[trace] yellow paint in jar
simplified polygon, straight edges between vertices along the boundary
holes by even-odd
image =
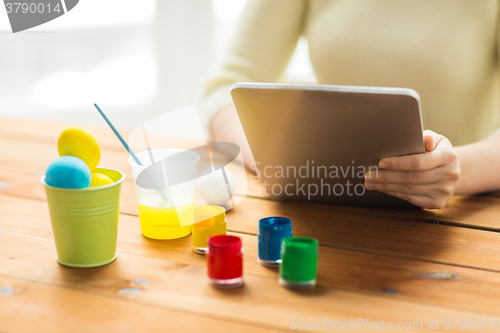
[[[177,207],[153,207],[142,205],[138,203],[138,210],[142,234],[146,237],[160,240],[181,238],[187,236],[191,233],[192,227],[190,224],[182,227],[179,220],[187,220],[191,221],[193,214],[194,202],[188,204]]]
[[[208,248],[207,243],[207,239],[216,235],[226,235],[226,212],[223,207],[214,205],[204,205],[206,206],[195,207],[193,214],[193,250],[198,253],[205,254]]]

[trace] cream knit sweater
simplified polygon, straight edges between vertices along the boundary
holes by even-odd
[[[301,35],[308,39],[310,57],[318,83],[325,84],[406,87],[414,89],[421,95],[424,129],[430,129],[445,136],[456,146],[484,139],[500,127],[500,88],[498,82],[498,58],[499,2],[495,0],[249,0],[244,11],[225,57],[207,83],[202,104],[202,111],[209,122],[218,110],[232,103],[229,89],[232,84],[239,81],[279,82]]]

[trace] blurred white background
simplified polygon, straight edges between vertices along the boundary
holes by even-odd
[[[245,5],[246,0],[81,0],[74,9],[53,21],[23,32],[12,34],[6,11],[0,8],[0,116],[40,118],[79,123],[103,123],[92,104],[97,102],[118,126],[136,127],[145,121],[163,113],[196,103],[199,99],[202,85],[209,70],[223,53],[231,37],[233,29]],[[294,81],[310,81],[314,78],[309,60],[306,40],[301,40],[284,77]]]

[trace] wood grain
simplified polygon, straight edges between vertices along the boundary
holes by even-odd
[[[5,332],[13,332],[17,333],[28,332],[46,333],[63,332],[93,332],[98,333],[121,332],[149,332],[153,333],[176,332],[199,332],[202,327],[204,332],[274,332],[274,330],[221,320],[214,318],[209,318],[195,314],[185,313],[154,306],[149,306],[135,302],[130,302],[124,297],[120,299],[106,295],[98,295],[87,288],[66,288],[61,286],[55,287],[53,283],[37,282],[0,275],[0,287],[4,290],[10,290],[9,294],[0,294],[0,331]]]
[[[382,208],[370,207],[358,207],[312,204],[311,209],[318,207],[328,215],[333,216],[339,213],[356,215],[361,214],[420,222],[430,222],[485,230],[500,231],[500,197],[482,195],[467,197],[461,196],[453,197],[444,209],[431,211],[415,209]],[[24,167],[28,164],[22,164],[22,167],[9,166],[9,163],[0,163],[0,193],[5,193],[44,200],[45,196],[44,190],[39,181],[46,167],[38,166]],[[137,214],[132,178],[128,177],[122,186],[121,211],[128,214]],[[296,205],[303,207],[304,203],[274,203],[286,207]],[[13,162],[12,165],[18,165],[18,162]],[[201,205],[202,200],[197,198]],[[126,170],[130,170],[128,164]]]
[[[0,181],[11,182],[22,179],[26,186],[6,190],[0,185],[0,193],[12,193],[17,190],[18,195],[27,188],[36,188],[41,174],[52,160],[57,157],[57,139],[60,133],[68,125],[53,123],[31,123],[24,120],[8,119],[0,123],[0,168],[9,168],[5,171],[0,170]],[[333,206],[332,214],[339,210],[417,221],[429,222],[496,231],[500,231],[500,200],[498,196],[483,195],[468,197],[453,197],[444,209],[429,211],[430,210],[365,207]],[[130,168],[127,161],[128,155],[123,149],[112,132],[105,126],[87,126],[97,137],[102,147],[102,159],[101,166],[118,169],[127,175],[126,183],[133,183]],[[262,186],[248,171],[246,179],[241,177],[241,170],[232,170],[237,177],[237,184],[247,183],[246,189],[250,197],[260,197],[262,193]],[[176,147],[187,148],[192,145],[189,140],[170,138],[165,142],[175,142]],[[121,205],[124,213],[136,214],[137,210],[134,204],[126,201]],[[240,187],[237,193],[243,194],[247,192]],[[43,191],[39,191],[37,198],[42,198]],[[129,130],[123,130],[124,135],[129,133]],[[20,170],[20,174],[16,174],[15,170]],[[34,172],[32,177],[28,171]]]
[[[57,156],[56,140],[67,124],[8,119],[0,121],[0,331],[13,332],[33,331],[42,332],[82,331],[97,332],[124,331],[249,331],[288,330],[293,317],[299,321],[352,320],[424,322],[422,331],[428,331],[428,321],[456,318],[494,320],[500,313],[500,204],[500,196],[453,197],[444,209],[435,211],[275,202],[258,198],[257,188],[249,187],[251,194],[227,214],[229,232],[242,238],[245,249],[245,287],[230,291],[221,291],[209,287],[206,280],[205,257],[192,252],[191,237],[170,241],[158,241],[145,238],[140,233],[133,183],[127,161],[128,156],[107,126],[85,126],[95,134],[102,148],[102,166],[123,170],[129,177],[123,184],[116,262],[103,267],[90,269],[67,268],[56,263],[53,238],[44,191],[39,180],[49,162]],[[257,223],[260,218],[278,215],[293,218],[294,235],[314,237],[320,239],[318,274],[319,288],[306,292],[295,292],[279,287],[277,283],[278,271],[257,264]],[[171,138],[168,143],[180,148],[191,148],[189,141]],[[253,181],[248,175],[237,183]],[[126,136],[130,131],[120,130]],[[136,281],[149,281],[145,285]]]
[[[500,304],[496,301],[500,295],[500,287],[497,282],[500,277],[498,273],[421,261],[411,260],[327,246],[320,246],[320,259],[318,269],[318,282],[322,287],[340,289],[387,296],[394,299],[410,300],[430,304],[437,304],[454,308],[500,314]],[[147,239],[141,235],[137,217],[122,214],[119,225],[118,248],[119,253],[133,254],[150,258],[166,260],[183,264],[205,267],[204,257],[193,252],[190,237],[169,241],[159,241]],[[4,231],[49,239],[51,251],[43,254],[47,262],[55,264],[55,250],[52,241],[52,232],[47,208],[43,202],[32,202],[24,199],[1,196],[0,207],[0,230]],[[245,249],[244,267],[246,274],[277,280],[278,276],[277,270],[263,267],[257,263],[257,241],[255,236],[238,233],[233,233],[242,238]],[[4,255],[15,257],[22,255],[14,251],[15,245],[8,242],[5,235]],[[34,240],[19,241],[18,243],[23,252],[26,243],[33,244]],[[228,223],[234,227],[238,222],[229,219]],[[33,247],[28,251],[35,251]],[[467,298],[467,302],[460,301]],[[23,256],[28,257],[29,252]]]
[[[320,321],[325,318],[335,321],[362,318],[372,321],[420,321],[426,324],[429,319],[460,318],[477,318],[493,320],[494,317],[469,312],[452,310],[382,297],[358,294],[327,288],[319,288],[307,291],[295,292],[279,287],[276,280],[246,274],[244,287],[231,290],[217,290],[207,284],[205,268],[121,253],[116,262],[103,267],[84,270],[64,267],[49,259],[49,254],[53,252],[50,240],[23,235],[18,235],[1,232],[2,238],[6,239],[6,244],[0,246],[1,275],[80,291],[90,292],[94,295],[103,296],[167,309],[178,312],[190,313],[258,326],[280,329],[289,328],[291,319],[302,321]],[[5,258],[5,250],[10,248],[15,254],[14,259]],[[36,254],[21,244],[25,241],[38,250]],[[147,285],[137,283],[137,278],[149,281]]]
[[[239,221],[237,231],[255,234],[258,228],[257,221],[261,218],[268,216],[285,216],[291,218],[293,222],[294,235],[317,237],[322,244],[326,244],[336,247],[407,258],[465,266],[500,271],[500,234],[495,232],[418,222],[376,215],[362,214],[337,208],[333,206],[302,203],[283,203],[247,198],[244,202],[228,213],[228,218]]]
[[[250,198],[246,198],[239,206],[228,212],[228,220],[238,222],[233,225],[230,221],[228,228],[234,231],[253,234],[257,234],[257,223],[260,218],[268,216],[286,216],[292,218],[296,235],[310,236],[315,237],[320,229],[319,239],[322,243],[337,247],[429,261],[494,270],[500,270],[500,234],[491,232],[461,228],[455,228],[445,225],[437,225],[412,221],[403,221],[399,219],[376,215],[362,214],[345,210],[336,206],[299,203],[283,203]],[[134,193],[131,185],[124,184],[122,195],[122,210],[131,214],[135,214],[136,210]],[[43,198],[43,188],[38,182],[32,186],[30,182],[24,186],[29,189],[38,188],[36,198]],[[0,175],[8,175],[13,172],[0,172]],[[33,191],[21,189],[24,194]],[[18,189],[16,185],[8,187]],[[497,216],[493,211],[491,216]],[[4,187],[1,191],[8,191]],[[21,177],[14,179],[26,179]]]

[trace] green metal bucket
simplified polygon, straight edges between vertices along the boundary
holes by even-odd
[[[108,264],[116,259],[116,248],[121,184],[125,178],[125,174],[116,170],[96,167],[95,171],[111,178],[115,182],[104,186],[75,189],[58,188],[46,184],[44,175],[40,180],[45,189],[50,213],[59,264],[72,267],[95,267]]]

